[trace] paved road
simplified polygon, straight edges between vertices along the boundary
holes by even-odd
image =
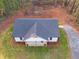
[[[79,35],[74,29],[74,28],[68,25],[66,25],[65,24],[64,29],[66,32],[68,36],[69,40],[69,42],[72,54],[72,59],[79,59]]]

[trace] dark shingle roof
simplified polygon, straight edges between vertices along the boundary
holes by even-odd
[[[13,36],[16,37],[26,37],[26,38],[32,34],[34,33],[43,38],[47,39],[49,37],[59,37],[59,33],[58,29],[59,31],[58,26],[58,20],[57,19],[47,18],[20,18],[16,20],[14,24]]]

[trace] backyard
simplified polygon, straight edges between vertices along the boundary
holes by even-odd
[[[70,53],[70,49],[69,48],[67,39],[66,34],[63,29],[58,30],[60,31],[60,39],[58,44],[55,48],[55,46],[51,47],[27,47],[23,45],[24,46],[20,45],[19,45],[13,42],[12,36],[13,26],[12,25],[8,28],[10,29],[8,29],[3,33],[1,34],[0,39],[0,59],[71,59]]]

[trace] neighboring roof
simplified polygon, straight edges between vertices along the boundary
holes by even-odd
[[[57,19],[47,18],[18,18],[20,19],[16,19],[14,25],[13,36],[16,37],[23,37],[27,38],[28,37],[32,34],[35,34],[43,38],[48,39],[48,37],[59,37],[59,33],[58,24],[58,20]]]

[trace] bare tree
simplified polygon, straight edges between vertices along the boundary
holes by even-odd
[[[70,11],[71,15],[72,14],[74,9],[76,5],[76,0],[73,0],[72,5]]]

